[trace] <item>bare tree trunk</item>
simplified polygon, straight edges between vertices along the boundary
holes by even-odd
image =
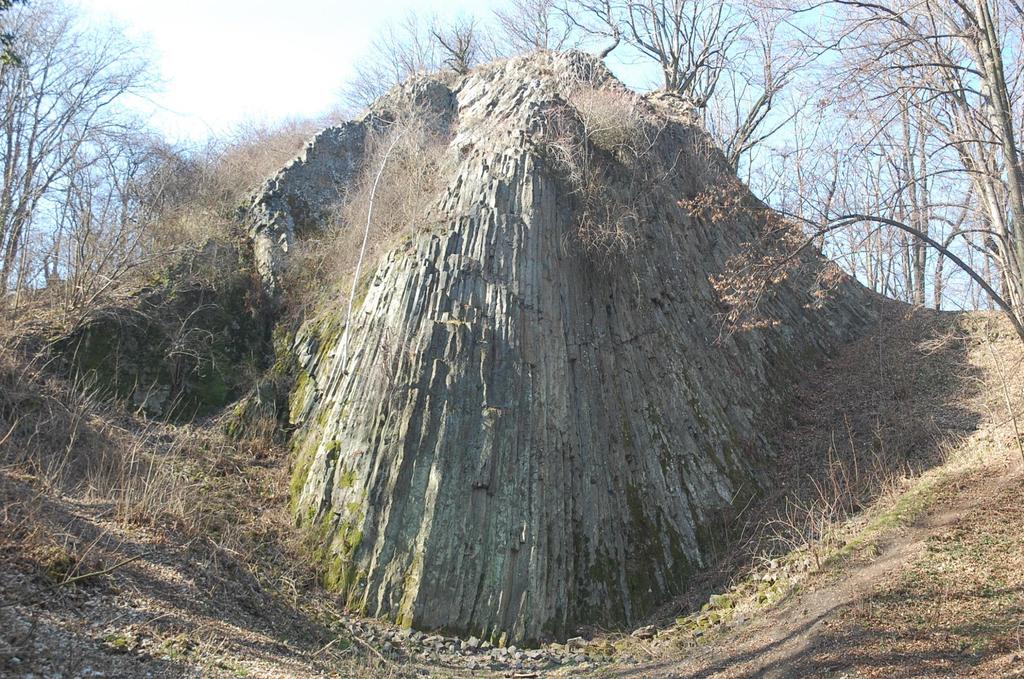
[[[916,211],[916,225],[919,231],[926,234],[930,234],[930,202],[928,188],[929,181],[927,157],[927,134],[923,113],[919,108],[918,113],[916,150],[918,155],[916,177],[914,184]],[[915,295],[914,302],[923,307],[926,303],[927,255],[927,246],[921,239],[914,237],[913,242],[913,257],[915,284],[914,291]],[[924,106],[922,102],[918,101],[917,106]]]
[[[1006,234],[1009,241],[1003,248],[1004,279],[1018,315],[1024,315],[1024,297],[1022,293],[1024,262],[1024,173],[1017,147],[1012,107],[1006,80],[1001,46],[992,16],[989,0],[976,0],[977,18],[979,32],[977,48],[980,52],[984,83],[988,90],[988,109],[992,127],[1002,147],[1002,151],[1010,209],[1010,224]]]

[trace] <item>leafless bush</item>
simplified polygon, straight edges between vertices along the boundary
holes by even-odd
[[[341,220],[352,227],[365,225],[372,201],[373,207],[372,230],[382,238],[389,238],[399,234],[412,232],[417,226],[421,226],[429,208],[437,197],[442,185],[441,162],[448,140],[419,117],[410,116],[371,136],[368,141],[363,173],[353,189],[345,196],[341,211]]]
[[[61,323],[71,323],[162,275],[167,262],[199,250],[210,241],[230,241],[238,224],[238,209],[261,182],[295,156],[318,125],[311,121],[268,126],[241,126],[230,138],[194,152],[175,147],[146,132],[128,130],[82,147],[65,170],[66,176],[46,213],[37,216],[41,226],[23,241],[21,262],[24,284],[16,294],[0,300],[0,307],[9,313],[8,321],[26,312],[26,306],[49,307],[46,311]]]
[[[335,220],[323,233],[301,242],[286,274],[285,286],[291,286],[293,300],[317,300],[316,290],[324,291],[335,299],[348,297],[365,236],[366,248],[363,257],[364,263],[372,264],[392,245],[401,238],[410,237],[429,223],[429,211],[444,185],[443,159],[447,145],[447,138],[421,116],[411,114],[369,135],[361,174],[346,194],[340,197]]]
[[[868,455],[852,455],[833,446],[828,452],[827,463],[822,474],[808,478],[810,492],[788,497],[774,518],[763,525],[760,535],[746,547],[764,561],[792,553],[806,553],[814,570],[820,570],[848,544],[851,536],[858,527],[850,522],[871,506],[874,524],[885,528],[892,522],[902,519],[901,511],[909,511],[913,504],[904,494],[918,473],[910,462],[890,458],[881,447],[869,447]],[[942,461],[948,459],[959,443],[955,439],[938,445]],[[908,508],[902,510],[901,502]]]
[[[599,148],[617,155],[627,160],[647,155],[652,138],[651,124],[640,113],[638,98],[629,91],[589,86],[580,86],[572,89],[568,96],[569,102],[577,112],[583,125],[586,139]]]
[[[811,477],[809,483],[813,490],[804,497],[788,497],[777,518],[767,524],[769,554],[785,553],[795,550],[809,550],[816,568],[820,569],[824,561],[840,544],[844,523],[877,493],[892,483],[894,471],[879,460],[869,469],[861,469],[856,457],[849,458],[839,454],[834,444],[829,449],[825,471],[819,478]]]
[[[642,202],[658,185],[659,162],[653,149],[662,127],[648,120],[642,113],[638,99],[626,90],[600,88],[588,82],[581,82],[570,90],[566,107],[552,111],[548,118],[544,143],[555,165],[579,200],[577,229],[574,236],[584,251],[607,256],[628,252],[635,246]]]

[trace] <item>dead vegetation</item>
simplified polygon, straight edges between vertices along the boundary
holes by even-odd
[[[717,575],[660,615],[674,617],[646,643],[630,639],[611,640],[620,655],[650,659],[649,664],[615,675],[647,677],[709,672],[709,676],[865,676],[1009,676],[1022,671],[1018,625],[1024,606],[1016,565],[1024,556],[1016,507],[1020,496],[1022,466],[1013,422],[1024,407],[1024,375],[1016,336],[1007,322],[994,315],[962,315],[917,311],[904,318],[888,318],[874,334],[844,349],[837,358],[807,379],[796,396],[794,419],[773,436],[783,453],[774,464],[780,470],[766,499],[739,508],[731,523],[747,541],[720,562]]]
[[[320,233],[312,234],[298,243],[294,256],[290,257],[285,283],[289,300],[309,310],[331,299],[332,303],[345,304],[350,299],[353,285],[357,293],[365,283],[364,276],[373,274],[372,266],[392,246],[429,227],[429,211],[440,193],[446,176],[443,166],[448,139],[426,114],[411,112],[390,123],[384,124],[368,135],[362,169],[357,179],[339,199],[334,218]],[[361,268],[359,280],[354,280],[357,268]]]
[[[288,517],[287,452],[269,440],[226,437],[218,420],[177,425],[131,413],[81,384],[67,382],[47,367],[47,348],[23,326],[5,333],[0,344],[0,611],[0,673],[76,676],[94,670],[110,676],[281,676],[312,676],[331,671],[347,676],[393,676],[393,666],[352,643],[341,627],[342,610],[318,592],[317,575]]]
[[[171,251],[185,243],[197,248],[212,238],[223,239],[236,228],[239,209],[248,207],[249,194],[296,156],[317,131],[323,128],[323,121],[292,119],[270,125],[253,122],[243,123],[223,137],[209,142],[201,148],[186,152],[167,146],[163,162],[155,168],[152,180],[161,200],[154,201],[157,211],[150,225],[154,232],[156,251]]]
[[[266,441],[231,441],[215,427],[192,424],[177,425],[132,414],[87,385],[62,379],[45,365],[50,356],[45,346],[33,355],[17,345],[17,338],[7,335],[0,345],[0,418],[0,461],[4,475],[31,483],[38,492],[57,498],[74,498],[87,503],[102,503],[108,507],[108,519],[121,527],[141,526],[158,527],[173,531],[177,537],[185,540],[217,534],[223,549],[236,550],[243,546],[245,527],[227,513],[245,508],[224,495],[236,489],[221,486],[221,481],[243,451],[265,458],[283,454]]]
[[[201,149],[182,149],[147,136],[129,140],[130,149],[111,149],[112,158],[98,160],[82,178],[70,183],[64,195],[56,197],[56,218],[23,246],[19,259],[18,285],[0,300],[0,312],[7,321],[39,313],[56,325],[69,328],[106,307],[119,305],[143,288],[160,282],[170,262],[198,259],[211,243],[245,249],[238,231],[238,211],[245,206],[251,191],[296,155],[319,124],[312,121],[291,121],[272,126],[244,125],[225,138],[211,142]]]
[[[689,216],[709,224],[730,224],[746,233],[748,237],[710,280],[725,308],[722,314],[721,333],[741,332],[772,326],[776,321],[766,313],[766,302],[779,292],[788,281],[797,287],[797,292],[810,295],[810,304],[817,307],[829,300],[847,277],[836,263],[821,256],[815,247],[817,242],[805,232],[799,223],[784,216],[750,195],[738,178],[726,175],[712,187],[694,196],[676,202]]]
[[[792,553],[804,553],[812,570],[822,570],[845,545],[849,521],[873,505],[895,503],[927,470],[946,464],[982,419],[967,399],[979,390],[977,375],[967,359],[972,339],[959,327],[955,316],[918,311],[890,312],[870,336],[851,345],[799,389],[793,403],[794,420],[777,433],[775,441],[781,453],[778,476],[769,487],[777,489],[743,513],[742,553],[753,557],[752,563],[767,563]]]
[[[665,172],[654,149],[664,128],[664,122],[646,114],[642,100],[636,95],[623,89],[599,86],[585,79],[569,89],[566,106],[554,110],[549,114],[543,144],[555,167],[579,203],[577,224],[572,246],[598,258],[627,254],[636,246],[641,216],[649,197],[660,185]]]

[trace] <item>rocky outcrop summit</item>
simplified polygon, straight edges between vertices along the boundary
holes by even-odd
[[[295,458],[294,506],[298,522],[318,535],[330,585],[344,593],[350,605],[418,629],[470,634],[495,643],[565,638],[580,624],[631,624],[680,591],[707,561],[731,512],[743,506],[774,457],[760,432],[779,418],[796,371],[861,331],[874,320],[873,296],[850,280],[840,280],[823,292],[817,282],[829,264],[814,254],[804,255],[760,297],[759,322],[723,329],[730,307],[717,284],[735,258],[757,247],[767,226],[764,208],[738,181],[686,107],[670,95],[633,96],[585,54],[544,54],[491,64],[454,80],[418,78],[389,95],[360,120],[325,131],[257,197],[249,218],[261,272],[271,288],[290,247],[365,166],[365,136],[402,116],[427,116],[446,136],[443,188],[429,210],[372,268],[348,327],[342,304],[307,322],[294,337],[299,369],[291,404]],[[619,125],[600,125],[610,110],[629,114]]]

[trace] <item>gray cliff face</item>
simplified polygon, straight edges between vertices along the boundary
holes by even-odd
[[[376,103],[362,118],[323,130],[310,141],[300,155],[267,181],[254,196],[247,213],[247,225],[259,271],[268,292],[276,292],[288,252],[295,239],[303,233],[321,228],[330,218],[329,212],[344,199],[346,191],[361,170],[367,134],[394,120],[399,112],[414,107],[437,128],[446,129],[450,126],[452,109],[451,91],[439,81],[417,77],[404,84]]]
[[[808,289],[822,262],[811,256],[763,302],[771,323],[731,334],[720,333],[723,304],[710,281],[760,228],[752,216],[712,222],[692,215],[685,202],[732,178],[706,137],[668,97],[647,97],[646,113],[663,124],[650,161],[665,169],[658,188],[636,199],[635,241],[627,251],[590,253],[576,243],[581,205],[545,146],[552,111],[564,106],[564,88],[583,69],[607,79],[600,66],[574,54],[534,56],[481,68],[436,96],[452,134],[445,165],[454,168],[447,189],[413,237],[381,259],[349,329],[348,363],[342,363],[343,308],[300,330],[295,347],[302,368],[292,400],[296,455],[295,502],[298,520],[319,534],[331,584],[345,593],[351,604],[418,628],[448,630],[515,642],[560,637],[581,623],[629,624],[684,588],[694,571],[705,565],[717,518],[757,490],[759,471],[772,461],[758,431],[776,417],[795,370],[864,328],[873,318],[870,294],[845,281],[822,303]],[[314,152],[284,171],[259,209],[271,212],[301,190],[273,191],[291,183],[321,193],[330,181],[350,179],[359,157],[354,126],[335,133],[339,173],[326,177],[314,170]],[[301,219],[281,207],[283,231],[291,235]],[[270,252],[281,239],[268,229],[261,232]]]
[[[297,158],[266,182],[256,195],[248,211],[249,231],[260,275],[269,291],[274,292],[288,252],[297,234],[306,229],[314,229],[327,220],[326,211],[340,200],[345,186],[353,180],[360,167],[367,127],[364,122],[351,122],[341,126],[328,128],[316,135]]]

